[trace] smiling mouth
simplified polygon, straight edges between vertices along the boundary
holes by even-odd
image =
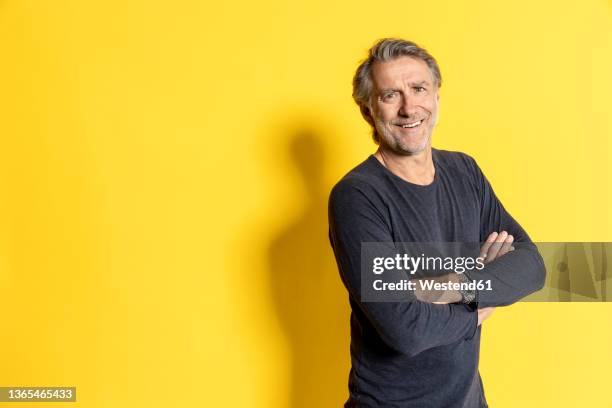
[[[415,128],[419,126],[423,121],[424,120],[420,120],[415,122],[402,124],[397,124],[395,125],[404,128]]]

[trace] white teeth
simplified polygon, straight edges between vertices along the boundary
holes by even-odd
[[[407,124],[401,126],[404,128],[412,128],[417,126],[421,124],[422,120],[420,120],[420,121],[412,123],[413,124]]]

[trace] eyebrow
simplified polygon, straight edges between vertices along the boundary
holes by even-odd
[[[411,87],[427,85],[431,85],[430,84],[427,80],[423,80],[423,81],[414,82],[410,82],[409,85]],[[392,92],[399,92],[402,90],[398,88],[384,88],[378,91],[379,93]]]
[[[395,92],[399,92],[402,90],[398,88],[383,88],[385,89],[381,89],[377,92],[380,93]]]

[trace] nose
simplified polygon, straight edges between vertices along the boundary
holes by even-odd
[[[402,97],[402,102],[400,107],[399,114],[402,116],[409,117],[413,116],[416,112],[416,105],[414,97],[410,95],[404,94]]]

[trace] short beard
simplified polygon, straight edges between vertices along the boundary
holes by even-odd
[[[428,137],[423,144],[415,149],[404,144],[403,140],[399,137],[395,136],[392,132],[385,128],[384,123],[378,120],[375,130],[377,133],[379,144],[389,149],[396,154],[402,156],[410,156],[419,154],[425,150],[431,138],[431,131]]]

